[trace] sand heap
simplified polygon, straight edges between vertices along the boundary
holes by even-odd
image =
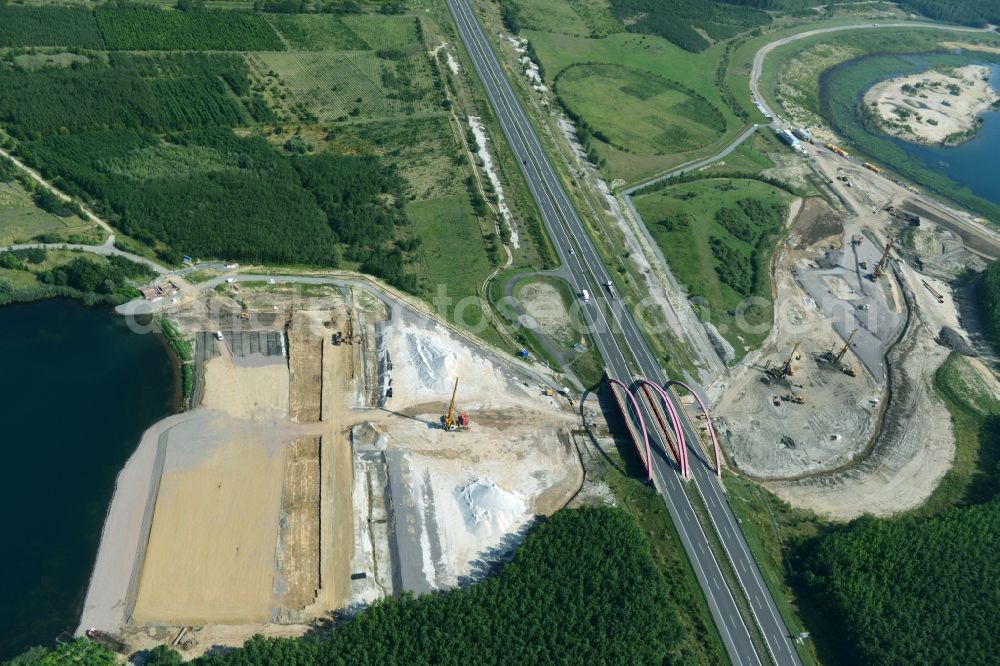
[[[445,348],[431,337],[414,332],[408,332],[405,337],[410,358],[415,368],[420,382],[425,388],[435,392],[447,392],[450,388],[457,354]]]
[[[489,537],[500,536],[514,530],[521,523],[526,511],[525,501],[517,494],[507,491],[488,479],[479,478],[458,490],[458,499],[468,527],[477,537]]]
[[[939,71],[932,70],[904,77],[893,78],[874,85],[865,95],[865,104],[876,116],[883,130],[891,135],[918,143],[939,143],[945,145],[955,145],[973,137],[980,123],[980,114],[992,108],[1000,97],[989,81],[990,67],[971,65],[966,67]]]

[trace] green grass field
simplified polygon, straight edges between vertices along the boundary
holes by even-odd
[[[477,222],[467,195],[451,195],[433,199],[415,202],[409,204],[409,213],[413,223],[413,232],[420,240],[415,268],[418,275],[420,294],[429,301],[442,291],[451,302],[441,314],[466,328],[476,330],[484,317],[479,300],[478,288],[493,269],[489,261],[482,232]],[[487,330],[478,334],[495,344],[498,340],[495,331]]]
[[[727,122],[721,111],[676,83],[650,73],[617,65],[588,65],[573,65],[560,73],[556,80],[556,90],[567,105],[593,128],[599,128],[614,147],[629,153],[661,155],[688,152],[707,146],[724,134]]]
[[[723,55],[723,45],[717,45],[701,53],[691,53],[658,36],[616,33],[600,39],[535,30],[525,30],[521,33],[532,42],[550,81],[571,66],[582,64],[617,65],[627,69],[627,76],[636,84],[628,89],[638,93],[638,98],[614,89],[614,79],[598,83],[614,96],[593,99],[589,109],[594,118],[583,116],[596,131],[605,132],[613,141],[615,128],[626,128],[637,137],[630,139],[649,146],[661,142],[669,152],[663,153],[659,147],[647,153],[629,152],[596,140],[594,144],[606,164],[605,173],[610,178],[635,183],[720,149],[746,127],[728,107],[714,83],[714,75]],[[667,93],[681,110],[655,108],[651,100],[641,100],[646,81],[672,82],[697,93],[682,100],[678,91]],[[691,114],[684,111],[695,108],[705,109],[705,126],[696,123],[695,142],[668,141],[669,133],[662,123],[689,123]],[[618,114],[621,103],[628,103],[629,112]],[[587,95],[587,87],[583,86],[580,94]]]
[[[933,515],[949,507],[967,505],[982,502],[995,492],[996,476],[1000,462],[1000,439],[996,439],[995,424],[1000,414],[1000,400],[967,360],[953,352],[935,374],[934,386],[949,408],[956,439],[956,456],[951,468],[926,503],[915,511],[921,515]],[[986,425],[991,418],[994,423],[992,427]]]
[[[517,0],[516,4],[520,9],[520,20],[524,29],[533,30],[584,37],[589,36],[590,30],[581,16],[577,13],[569,2],[553,2],[549,0]]]
[[[41,235],[57,236],[61,240],[68,240],[72,236],[77,240],[89,242],[100,242],[103,236],[94,230],[94,225],[74,215],[65,218],[54,215],[37,207],[30,196],[19,183],[0,183],[0,246],[28,242]]]
[[[368,15],[346,15],[341,17],[342,21],[356,36],[362,40],[372,49],[376,50],[390,48],[402,49],[410,52],[420,47],[421,41],[417,29],[416,18],[412,16]]]
[[[280,35],[287,39],[292,50],[319,51],[364,50],[371,47],[355,33],[338,16],[305,14],[296,15],[268,14],[267,19]]]
[[[470,173],[467,166],[456,161],[457,148],[456,140],[449,118],[443,111],[432,116],[379,122],[369,122],[346,125],[336,133],[330,145],[332,149],[340,151],[378,154],[396,166],[406,177],[409,184],[408,196],[417,201],[439,198],[445,196],[467,193],[465,179]]]
[[[720,224],[716,214],[721,208],[738,209],[742,200],[757,200],[765,204],[776,203],[785,206],[789,195],[760,181],[713,178],[671,186],[661,191],[636,197],[636,205],[677,279],[687,287],[689,298],[696,299],[703,316],[713,323],[741,356],[761,343],[770,329],[772,317],[771,290],[768,266],[774,242],[771,232],[757,245],[740,239]],[[721,280],[719,270],[727,264],[712,250],[712,238],[717,238],[735,255],[743,269],[756,273],[758,279],[746,276],[752,287],[743,293]],[[739,324],[740,312],[749,327]],[[743,305],[748,296],[756,296],[748,305]],[[785,219],[774,220],[780,226]]]
[[[344,120],[355,117],[361,120],[440,111],[440,97],[435,93],[430,66],[423,55],[408,56],[403,62],[381,58],[371,51],[349,52],[288,52],[260,54],[261,60],[278,75],[296,104],[300,104],[321,121]]]

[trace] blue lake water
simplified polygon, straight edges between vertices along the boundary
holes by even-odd
[[[988,112],[983,115],[983,122],[975,139],[955,147],[948,148],[915,144],[901,140],[894,140],[906,153],[920,160],[928,168],[946,175],[952,180],[967,187],[976,194],[995,203],[1000,205],[1000,112]],[[991,84],[1000,91],[1000,65],[992,64]]]
[[[116,476],[148,426],[179,408],[179,389],[174,358],[157,335],[132,333],[123,319],[101,308],[88,308],[73,300],[61,299],[0,307],[0,366],[3,370],[0,386],[0,453],[0,515],[4,536],[0,560],[0,662],[35,644],[51,645],[61,631],[76,629]]]

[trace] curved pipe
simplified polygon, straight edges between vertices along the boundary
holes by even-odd
[[[643,462],[646,467],[649,481],[653,481],[651,451],[647,429],[638,403],[627,386],[614,378],[608,377],[608,382],[614,385],[621,387],[630,401],[635,412],[638,418],[643,437],[646,452],[646,456]],[[636,442],[640,458],[642,458],[642,451]]]
[[[714,427],[707,407],[704,402],[694,389],[685,383],[678,380],[670,380],[665,384],[664,388],[674,385],[680,386],[686,389],[696,400],[705,416],[708,430],[713,444],[716,461],[716,469],[717,477],[721,480],[722,459],[720,447]]]
[[[637,382],[644,387],[650,387],[658,393],[663,401],[668,414],[677,444],[678,449],[674,450],[672,443],[668,441],[680,468],[683,477],[687,477],[691,474],[687,456],[684,433],[679,420],[679,416],[673,406],[669,396],[663,388],[655,383],[645,379],[638,379]]]

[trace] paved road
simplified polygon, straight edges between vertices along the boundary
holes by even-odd
[[[623,190],[623,194],[630,198],[633,193],[652,184],[703,168],[723,159],[734,151],[758,129],[759,125],[755,123],[749,127],[719,152],[712,156],[686,164],[669,172],[651,178]]]
[[[117,255],[128,259],[135,263],[143,264],[158,274],[170,274],[171,270],[150,259],[121,250],[114,246],[113,242],[100,245],[92,245],[68,243],[54,243],[50,244],[38,243],[18,244],[0,247],[0,252],[7,251],[30,249],[63,250],[79,250],[103,256]]]
[[[894,28],[947,30],[958,32],[993,32],[992,28],[973,28],[935,24],[908,22],[900,22],[880,23],[870,23],[842,25],[812,30],[794,34],[771,42],[760,48],[755,55],[750,77],[750,85],[752,98],[755,104],[770,118],[774,118],[775,114],[759,91],[759,83],[764,61],[769,53],[780,46],[802,39],[817,35],[848,30]]]
[[[666,380],[659,364],[642,337],[630,312],[602,286],[611,279],[560,181],[469,5],[466,0],[447,0],[457,26],[513,152],[518,161],[571,283],[577,291],[588,290],[593,296],[582,308],[592,327],[592,337],[612,373],[627,382],[636,375],[661,384]],[[675,466],[664,455],[665,446],[660,441],[653,462],[654,482],[665,501],[693,567],[730,658],[737,664],[761,664],[764,660],[756,652],[733,595],[729,589],[687,495]],[[715,476],[700,451],[692,449],[695,460],[692,466],[694,481],[704,498],[713,523],[729,555],[772,658],[778,664],[800,664],[791,640]],[[698,442],[689,422],[684,424],[691,442]]]

